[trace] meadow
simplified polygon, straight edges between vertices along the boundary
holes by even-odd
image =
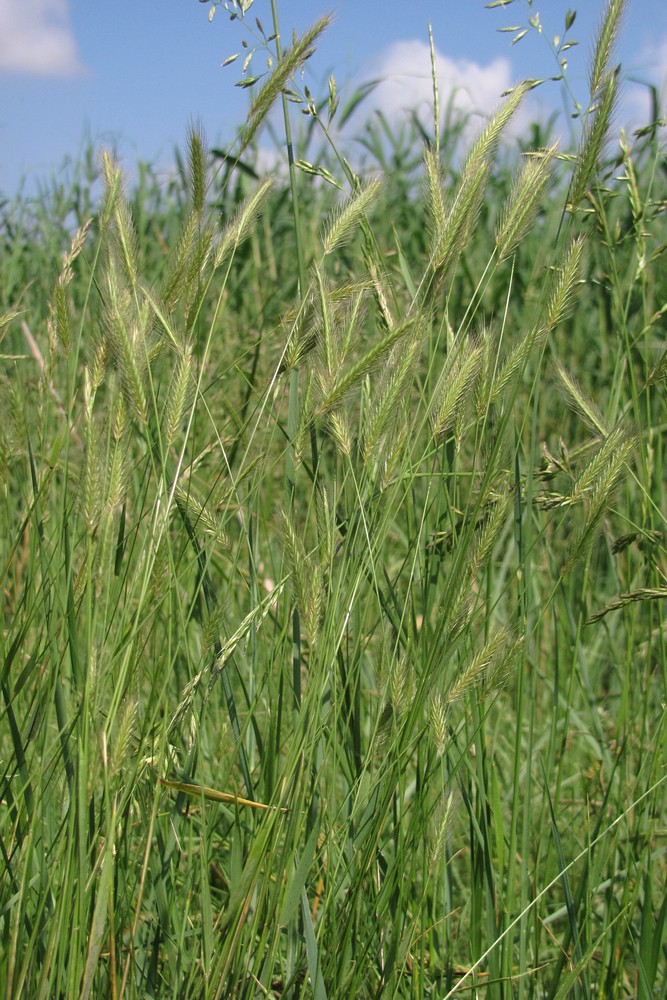
[[[41,189],[0,203],[0,682],[0,986],[7,1000],[19,997],[531,998],[662,997],[667,984],[666,555],[664,484],[667,276],[667,156],[657,120],[626,136],[614,120],[620,85],[612,47],[625,4],[612,0],[604,8],[572,147],[557,146],[544,123],[509,143],[503,138],[536,81],[517,86],[469,143],[468,122],[435,112],[430,130],[416,115],[397,131],[377,114],[358,133],[359,162],[343,156],[334,131],[364,96],[306,92],[298,70],[315,55],[326,17],[283,50],[278,33],[238,4],[235,31],[250,30],[273,55],[273,68],[250,86],[250,110],[232,150],[210,149],[194,125],[169,179],[140,163],[130,186],[112,156],[92,151]],[[261,174],[258,151],[270,130],[290,153],[284,170]]]

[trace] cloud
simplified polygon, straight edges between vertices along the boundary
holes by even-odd
[[[87,72],[78,55],[75,41],[69,22],[69,0],[0,0],[0,72],[18,72],[44,76],[71,76]]]
[[[621,125],[628,133],[652,123],[653,115],[652,91],[646,86],[631,82],[624,84],[618,109],[613,120],[620,129]],[[664,97],[658,110],[658,118],[665,115],[665,102]]]
[[[369,75],[381,81],[361,108],[381,112],[391,122],[396,122],[412,111],[417,111],[421,120],[426,124],[433,121],[433,89],[430,48],[424,41],[404,40],[392,44],[380,54],[372,65]],[[502,56],[485,65],[470,60],[452,59],[436,51],[435,68],[438,87],[441,119],[449,110],[471,119],[473,127],[479,128],[482,123],[479,118],[485,118],[500,106],[502,93],[518,82],[514,77],[510,61]]]
[[[430,49],[426,43],[418,40],[404,40],[392,44],[379,55],[370,74],[382,80],[373,97],[373,104],[389,118],[413,109],[432,114],[433,96]],[[441,100],[452,100],[456,109],[466,113],[491,110],[498,102],[501,93],[511,85],[510,63],[506,58],[497,58],[486,67],[467,60],[453,60],[436,51],[435,68]]]
[[[650,82],[659,87],[667,87],[667,33],[660,38],[655,39],[642,50],[639,57],[639,63],[644,68],[646,76]]]
[[[664,117],[667,112],[667,35],[657,38],[641,50],[637,58],[628,69],[627,78],[623,80],[619,112],[615,118],[629,131],[650,123],[654,116],[653,96],[657,97],[658,105],[657,112],[659,117]],[[655,94],[650,88],[655,88]]]

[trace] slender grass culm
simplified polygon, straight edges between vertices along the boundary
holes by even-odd
[[[441,107],[433,56],[434,120],[429,128],[415,115],[393,132],[378,113],[360,131],[363,162],[347,154],[338,130],[370,89],[344,96],[332,76],[324,100],[310,94],[303,75],[330,18],[282,44],[276,3],[215,2],[209,8],[246,36],[239,84],[251,90],[250,111],[232,149],[208,151],[200,128],[191,125],[176,179],[161,187],[148,167],[130,191],[111,155],[101,157],[101,204],[88,193],[98,177],[92,154],[69,190],[63,177],[39,201],[20,198],[2,205],[0,410],[2,626],[0,641],[0,986],[5,997],[379,998],[657,997],[667,982],[665,878],[667,661],[664,472],[667,181],[660,125],[615,136],[614,115],[622,80],[613,59],[625,3],[603,3],[585,102],[568,93],[581,130],[572,150],[539,130],[517,159],[504,139],[537,81],[517,85],[466,148],[467,122]],[[280,134],[287,170],[259,180],[261,136]],[[570,40],[576,13],[569,10],[563,38]]]

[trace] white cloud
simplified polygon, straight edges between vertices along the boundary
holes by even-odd
[[[660,38],[656,39],[642,50],[639,57],[640,64],[645,70],[649,81],[658,86],[664,88],[667,84],[667,34]]]
[[[406,40],[394,43],[381,53],[371,70],[371,76],[382,80],[369,102],[391,119],[413,109],[432,118],[433,96],[430,48],[424,41]],[[465,114],[488,113],[498,105],[501,93],[512,85],[511,68],[508,59],[498,58],[486,66],[467,60],[453,60],[436,51],[435,68],[442,109],[451,99],[455,109]]]
[[[286,151],[279,147],[260,147],[257,149],[257,154],[251,165],[256,173],[262,177],[270,174],[284,179],[289,176],[288,164]]]
[[[69,0],[0,0],[0,71],[26,73],[45,76],[71,76],[87,71],[78,55],[69,20]]]
[[[632,82],[625,82],[622,88],[619,105],[613,120],[617,128],[612,133],[622,127],[628,132],[650,124],[653,118],[652,97],[650,90],[646,87]],[[664,100],[657,116],[665,114]]]
[[[657,117],[664,117],[667,113],[667,35],[657,38],[642,49],[628,70],[627,77],[622,80],[620,106],[615,120],[629,132],[637,128],[650,124],[654,116],[653,93],[650,88],[655,87],[658,104]]]
[[[414,109],[427,128],[433,121],[433,88],[430,47],[427,43],[416,40],[405,40],[394,43],[382,52],[371,66],[369,77],[382,80],[361,106],[361,111],[381,111],[390,122],[395,123]],[[441,124],[449,110],[469,120],[467,132],[478,132],[484,121],[502,103],[502,94],[519,82],[513,75],[511,63],[507,58],[499,57],[484,65],[470,60],[452,59],[436,51],[435,56],[435,67],[439,98]],[[520,133],[535,117],[536,106],[529,99],[516,117],[513,132]]]

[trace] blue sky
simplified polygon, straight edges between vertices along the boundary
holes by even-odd
[[[138,157],[166,167],[172,162],[174,145],[182,143],[189,120],[201,119],[211,144],[228,144],[248,107],[248,92],[233,86],[241,77],[244,37],[252,46],[252,37],[219,6],[209,22],[210,3],[186,0],[114,0],[107,4],[87,0],[0,0],[0,192],[11,195],[24,179],[30,189],[58,169],[66,156],[76,157],[89,137],[99,146],[113,146],[129,168]],[[324,12],[336,17],[308,65],[304,81],[315,95],[323,95],[332,70],[343,95],[368,78],[385,78],[358,116],[379,106],[391,119],[409,104],[428,104],[431,91],[427,24],[432,23],[443,106],[453,87],[460,107],[484,113],[495,107],[502,91],[525,76],[547,76],[557,72],[548,42],[562,32],[567,9],[577,9],[577,18],[569,35],[581,45],[570,50],[568,73],[575,95],[586,100],[585,63],[605,4],[604,0],[516,0],[504,9],[486,10],[484,0],[360,0],[277,0],[282,37],[288,44],[292,30],[302,31]],[[667,0],[629,0],[616,54],[627,80],[620,116],[630,124],[644,123],[648,114],[647,91],[631,81],[634,77],[661,87],[664,106],[667,71]],[[529,113],[546,114],[548,105],[562,107],[558,84],[535,91],[542,105],[534,103]],[[526,26],[530,15],[539,14],[542,34],[534,30],[512,47],[512,34],[498,32],[505,25]],[[247,16],[250,27],[258,16],[268,34],[271,29],[270,0],[255,0]],[[258,50],[249,71],[256,75],[266,67],[265,56]],[[242,54],[234,65],[220,66],[224,59],[237,51]]]

